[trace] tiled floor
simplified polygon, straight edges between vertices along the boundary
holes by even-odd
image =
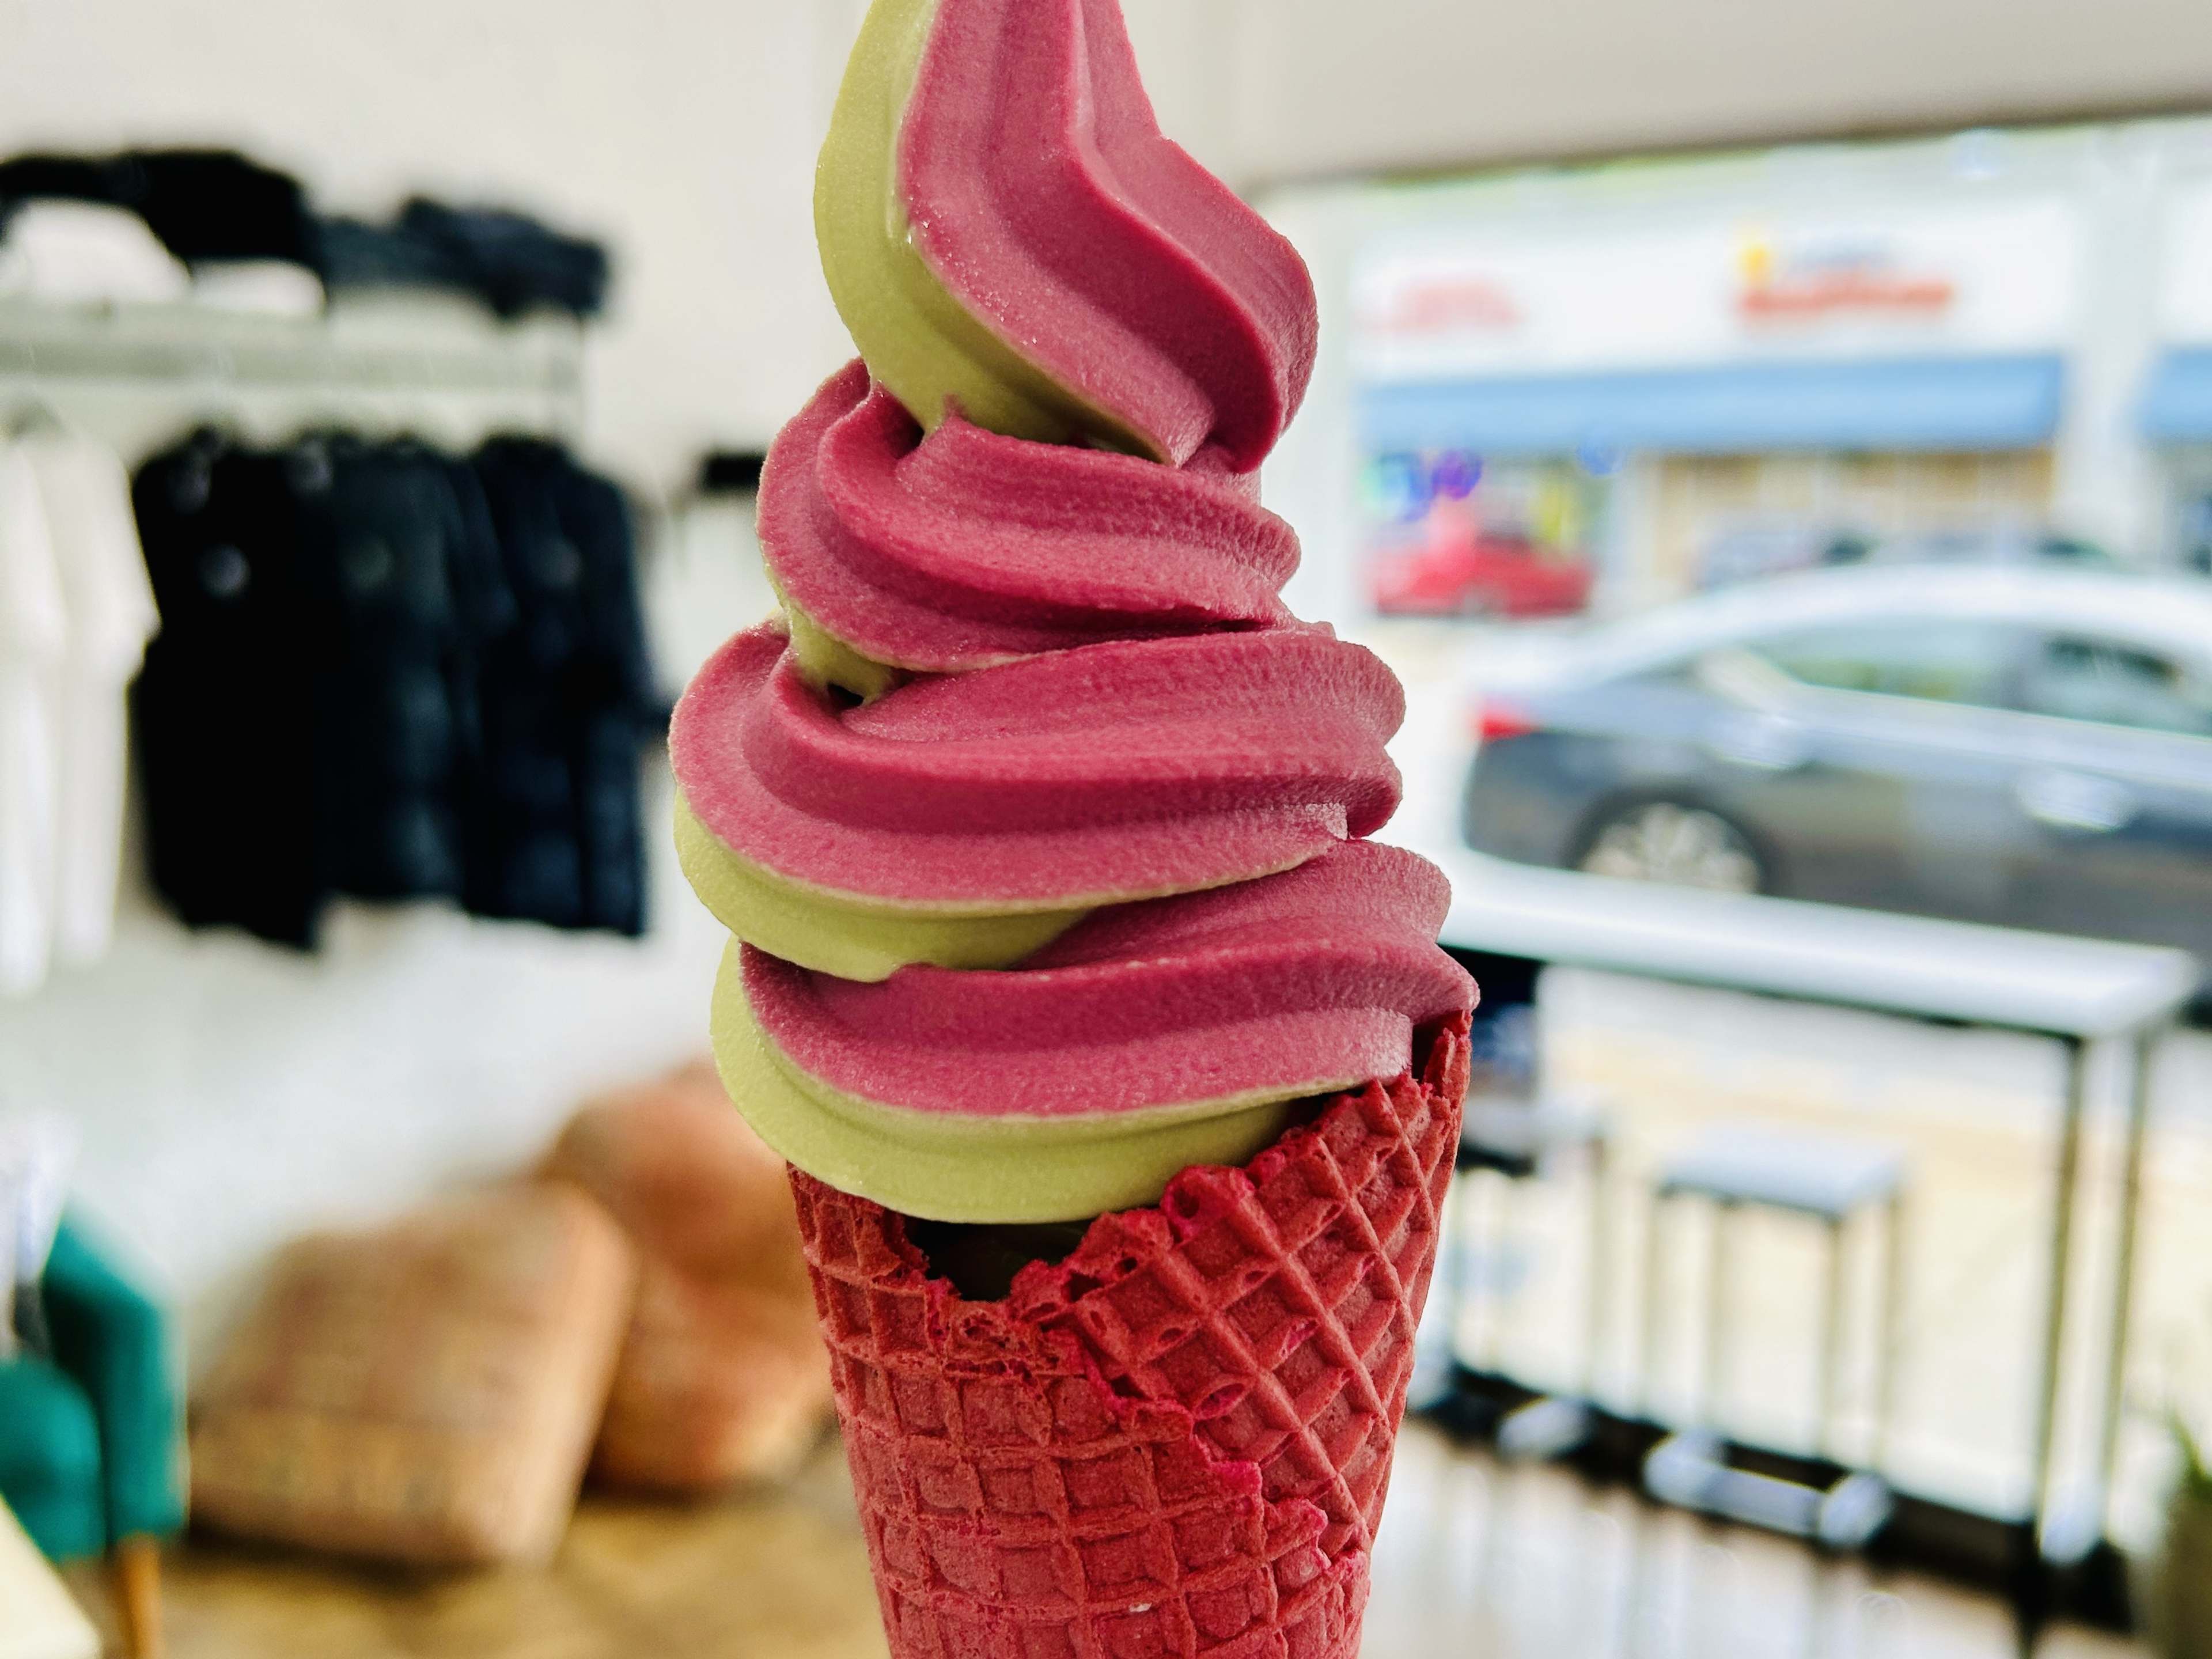
[[[1790,1541],[1653,1508],[1626,1491],[1593,1489],[1552,1467],[1503,1467],[1486,1456],[1458,1454],[1419,1426],[1406,1431],[1379,1555],[1365,1651],[1377,1659],[2002,1659],[2018,1651],[2010,1616],[2001,1605],[1917,1577],[1874,1574],[1855,1563],[1825,1561]],[[2042,1659],[2118,1659],[2137,1653],[2132,1644],[2082,1632],[2058,1631],[2044,1640]]]
[[[2005,1659],[2014,1651],[2002,1608],[1922,1581],[1874,1577],[1851,1565],[1821,1565],[1791,1544],[1651,1510],[1623,1492],[1594,1492],[1552,1468],[1504,1469],[1415,1426],[1407,1430],[1378,1559],[1366,1650],[1371,1659]],[[171,1563],[167,1601],[172,1659],[881,1659],[874,1601],[836,1448],[830,1446],[790,1492],[696,1507],[588,1499],[550,1571],[444,1577],[360,1570],[210,1542],[190,1544]],[[2045,1659],[2123,1659],[2133,1648],[2084,1633],[2058,1632],[2044,1645]],[[79,1575],[77,1588],[105,1615],[97,1575]]]

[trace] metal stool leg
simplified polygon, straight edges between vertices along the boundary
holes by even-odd
[[[2131,1048],[2118,1252],[2114,1270],[2109,1364],[2103,1392],[2095,1492],[2100,1533],[2111,1498],[2127,1407],[2127,1384],[2142,1231],[2141,1220],[2154,1070],[2160,1031],[2154,1030],[2140,1034]]]
[[[1824,1236],[1827,1256],[1825,1275],[1816,1384],[1816,1413],[1812,1439],[1814,1454],[1824,1457],[1829,1454],[1839,1392],[1839,1371],[1843,1359],[1845,1310],[1848,1275],[1848,1234],[1842,1220],[1827,1222]]]
[[[1463,1176],[1455,1172],[1447,1185],[1437,1214],[1437,1252],[1426,1306],[1415,1333],[1414,1365],[1408,1386],[1408,1410],[1417,1413],[1450,1413],[1455,1407],[1458,1382],[1458,1328],[1463,1308],[1459,1235]]]
[[[1885,1204],[1882,1275],[1875,1287],[1882,1302],[1877,1312],[1872,1442],[1860,1468],[1832,1486],[1815,1511],[1814,1534],[1823,1544],[1833,1547],[1861,1548],[1887,1524],[1894,1510],[1894,1496],[1883,1474],[1901,1307],[1900,1279],[1903,1250],[1901,1188]],[[1831,1227],[1826,1345],[1830,1351],[1824,1362],[1824,1420],[1819,1451],[1840,1465],[1847,1460],[1834,1444],[1833,1414],[1842,1361],[1843,1310],[1847,1287],[1846,1224],[1840,1221]]]
[[[1589,1175],[1590,1219],[1588,1245],[1589,1254],[1585,1292],[1585,1329],[1582,1393],[1585,1401],[1595,1407],[1603,1367],[1604,1351],[1610,1334],[1612,1248],[1609,1198],[1609,1158],[1607,1143],[1601,1138],[1590,1142]]]
[[[1662,1438],[1644,1462],[1645,1489],[1662,1502],[1803,1537],[1832,1549],[1861,1549],[1883,1528],[1894,1510],[1894,1497],[1878,1474],[1841,1468],[1838,1420],[1847,1389],[1846,1360],[1851,1336],[1853,1244],[1860,1218],[1892,1201],[1904,1178],[1896,1154],[1854,1144],[1820,1143],[1806,1149],[1741,1133],[1711,1136],[1666,1167],[1656,1183],[1643,1336],[1647,1373],[1656,1371],[1663,1243],[1658,1218],[1665,1200],[1696,1197],[1711,1207],[1703,1347],[1680,1428]],[[1819,1270],[1813,1437],[1815,1455],[1799,1458],[1736,1443],[1731,1431],[1741,1396],[1732,1369],[1741,1307],[1735,1261],[1747,1208],[1814,1222],[1827,1255]],[[1885,1347],[1894,1348],[1892,1307],[1880,1316]],[[1887,1379],[1877,1388],[1876,1417],[1886,1419],[1889,1407]],[[1893,1251],[1901,1259],[1901,1224],[1893,1220]]]
[[[1465,1317],[1468,1287],[1467,1233],[1469,1176],[1456,1174],[1449,1190],[1443,1257],[1448,1272],[1447,1318],[1443,1327],[1443,1347],[1447,1359],[1455,1365],[1461,1358],[1461,1334]]]
[[[1886,1474],[1899,1370],[1902,1362],[1907,1280],[1907,1205],[1902,1188],[1887,1206],[1881,1307],[1879,1322],[1880,1352],[1877,1358],[1872,1437],[1866,1461],[1869,1470]]]
[[[1509,1178],[1495,1176],[1486,1183],[1491,1189],[1485,1204],[1484,1258],[1490,1270],[1485,1298],[1485,1364],[1492,1376],[1508,1375],[1508,1344],[1513,1330],[1509,1298],[1504,1292],[1501,1269],[1515,1236],[1515,1193],[1519,1183]]]
[[[1727,1334],[1729,1308],[1729,1237],[1734,1206],[1723,1200],[1711,1204],[1707,1297],[1702,1346],[1695,1382],[1682,1414],[1682,1427],[1666,1437],[1644,1461],[1644,1477],[1645,1489],[1663,1502],[1712,1513],[1716,1493],[1728,1480],[1725,1423]],[[1647,1307],[1646,1334],[1656,1328],[1656,1312]]]
[[[1664,1281],[1664,1224],[1668,1205],[1664,1197],[1655,1193],[1649,1200],[1646,1219],[1647,1232],[1636,1387],[1645,1418],[1656,1421],[1658,1417],[1657,1365]]]
[[[1730,1268],[1729,1237],[1734,1228],[1735,1206],[1725,1202],[1713,1206],[1705,1352],[1702,1363],[1698,1400],[1692,1414],[1717,1443],[1724,1442],[1727,1396]]]
[[[1480,1371],[1491,1366],[1491,1306],[1482,1273],[1489,1247],[1487,1182],[1483,1171],[1471,1169],[1462,1179],[1460,1189],[1462,1212],[1459,1224],[1463,1297],[1461,1331],[1473,1330],[1460,1342],[1456,1351],[1468,1370]]]

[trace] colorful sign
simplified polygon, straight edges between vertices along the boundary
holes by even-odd
[[[1365,382],[1540,376],[1734,364],[1776,359],[1981,356],[2053,351],[2069,343],[2080,307],[2081,230],[2075,207],[2062,196],[2020,194],[1973,202],[1905,200],[1862,213],[1793,216],[1720,211],[1657,223],[1647,213],[1538,229],[1505,216],[1486,225],[1463,224],[1376,247],[1353,276],[1354,371]]]
[[[1377,612],[1389,616],[1533,617],[1577,614],[1588,607],[1593,583],[1591,553],[1606,499],[1603,479],[1574,462],[1489,463],[1468,451],[1444,450],[1384,453],[1371,459],[1362,482],[1371,598]]]
[[[1941,323],[1959,300],[1958,283],[1948,271],[1936,266],[1919,269],[1905,263],[1893,240],[1806,236],[1784,241],[1763,231],[1744,235],[1736,252],[1740,283],[1735,307],[1747,326],[1775,329],[1813,327],[1840,319],[1876,318],[1907,324]]]

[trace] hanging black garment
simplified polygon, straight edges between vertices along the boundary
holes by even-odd
[[[374,444],[337,434],[313,434],[273,454],[246,452],[205,433],[143,467],[133,494],[168,641],[149,663],[136,693],[155,885],[190,926],[238,925],[278,943],[312,945],[325,899],[337,893],[377,900],[461,896],[463,882],[462,796],[477,764],[471,634],[463,599],[496,578],[497,550],[471,480],[437,453],[412,443]],[[464,507],[457,480],[469,482],[473,517]]]
[[[644,929],[645,862],[639,794],[641,739],[667,713],[656,698],[639,608],[631,517],[621,492],[550,443],[499,440],[465,463],[411,441],[380,443],[327,431],[261,454],[203,432],[142,468],[133,492],[164,628],[135,693],[155,885],[190,926],[237,925],[283,944],[312,946],[326,897],[457,898],[479,915],[636,934]]]
[[[311,434],[295,443],[285,455],[299,532],[302,583],[317,634],[329,642],[314,666],[315,830],[319,870],[325,890],[375,901],[462,896],[461,797],[476,764],[475,669],[459,594],[472,568],[487,556],[482,525],[465,519],[447,460],[416,442],[375,443],[335,433]]]
[[[239,925],[267,939],[303,948],[313,945],[322,899],[315,844],[313,676],[319,648],[301,576],[293,497],[283,458],[241,451],[205,431],[145,464],[133,483],[134,505],[162,623],[132,694],[155,886],[189,926]]]
[[[618,488],[579,466],[560,447],[532,440],[500,439],[483,446],[473,461],[496,536],[513,617],[478,642],[478,707],[483,753],[471,808],[467,905],[475,913],[639,935],[645,927],[645,863],[639,793],[641,738],[657,720],[665,726],[647,652],[638,596],[631,513]]]

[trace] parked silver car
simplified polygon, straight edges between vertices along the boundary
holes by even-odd
[[[2109,553],[2095,544],[2039,526],[1998,522],[1887,536],[1850,524],[1777,516],[1747,520],[1726,527],[1705,545],[1698,562],[1698,586],[1705,592],[1805,570],[1872,564],[1954,564],[2018,565],[2045,563],[2111,570],[2117,568]]]
[[[1470,846],[1506,859],[1614,875],[2184,946],[2212,961],[2212,583],[2045,568],[1863,568],[1790,576],[1698,599],[1556,644],[1540,665],[1487,683],[1475,708],[1480,743],[1465,792],[1464,829]]]

